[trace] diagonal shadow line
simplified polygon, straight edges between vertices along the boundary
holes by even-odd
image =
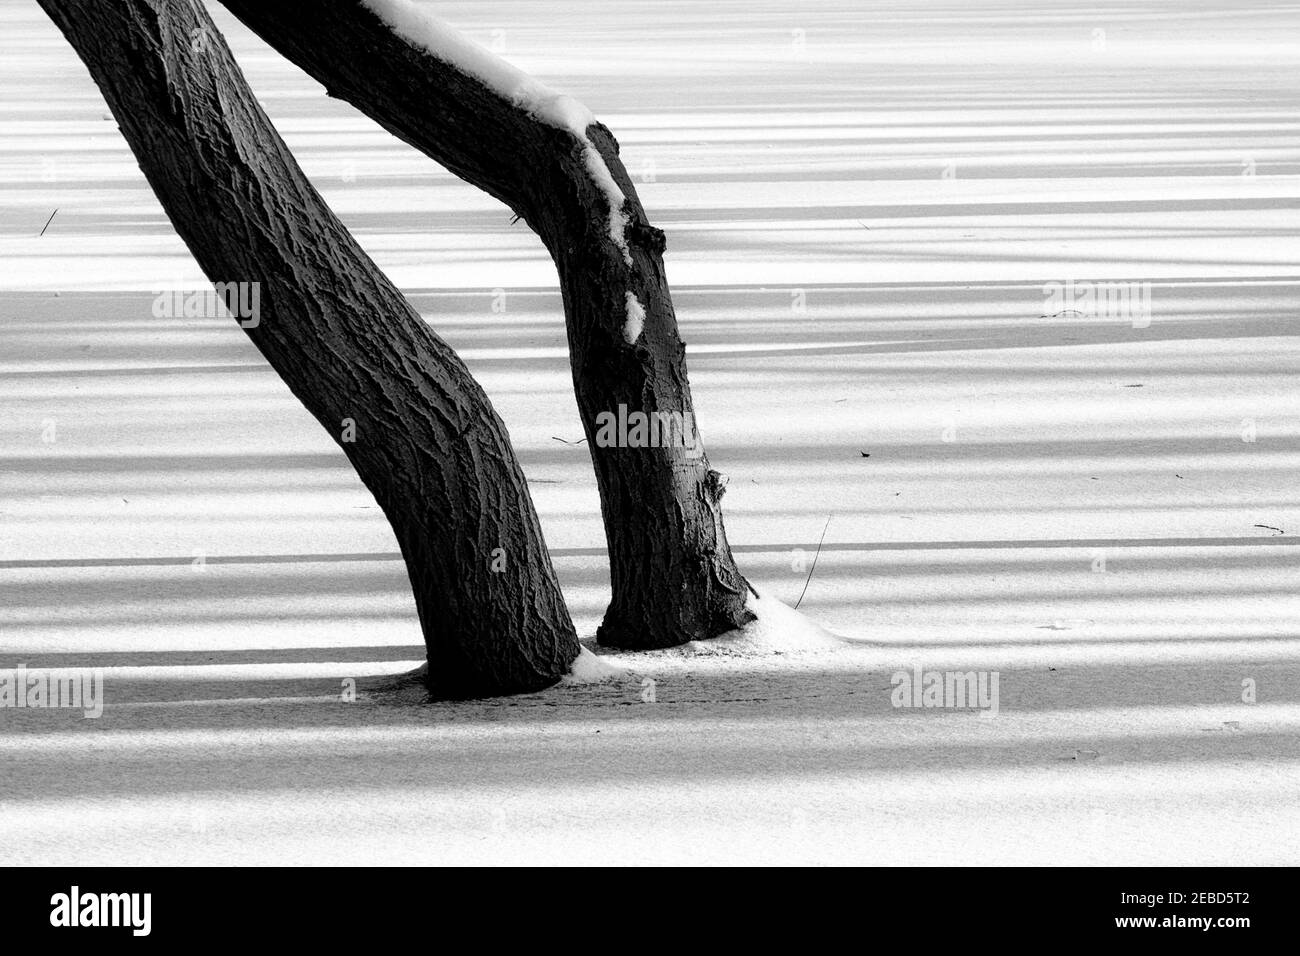
[[[1268,546],[1290,546],[1300,544],[1300,536],[1274,536],[1164,538],[999,539],[985,540],[867,542],[830,543],[822,545],[822,551],[868,552],[879,551],[1068,549],[1117,548],[1226,548]],[[203,558],[206,564],[244,565],[373,562],[397,562],[403,560],[400,552],[358,552],[354,553],[314,553],[259,555],[208,555]],[[151,556],[153,557],[18,559],[0,561],[0,570],[112,567],[161,567],[190,565],[196,560],[193,556]],[[812,550],[818,548],[815,543],[732,545],[734,553],[781,553],[797,549]],[[602,547],[548,549],[553,558],[604,556],[608,552]]]

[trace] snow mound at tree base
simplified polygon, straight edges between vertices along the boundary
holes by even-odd
[[[627,669],[612,662],[603,656],[595,653],[583,645],[569,672],[562,680],[562,684],[584,684],[599,683],[607,681],[628,679],[632,676]]]
[[[386,702],[425,703],[429,701],[428,678],[429,669],[427,661],[415,669],[374,681],[364,688],[365,693],[382,697]],[[567,673],[559,679],[559,685],[584,685],[632,679],[633,675],[625,668],[593,652],[583,646]]]
[[[680,650],[691,655],[711,655],[746,657],[793,653],[824,652],[846,647],[845,640],[770,595],[754,588],[757,595],[751,594],[747,602],[748,608],[757,618],[743,627],[723,634],[710,640],[690,642]]]
[[[629,666],[645,658],[701,657],[757,658],[793,654],[820,653],[842,649],[851,643],[755,587],[759,596],[749,596],[747,607],[757,618],[742,628],[727,632],[707,641],[694,641],[678,647],[651,651],[606,651],[597,653],[583,644],[568,673],[560,679],[560,685],[583,685],[632,680],[637,676]],[[426,662],[416,669],[385,681],[383,685],[367,689],[385,692],[389,696],[421,697],[425,696],[428,667]]]

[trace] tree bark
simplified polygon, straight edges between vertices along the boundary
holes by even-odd
[[[585,144],[571,132],[542,122],[474,75],[405,40],[359,0],[222,0],[223,4],[270,45],[323,84],[330,95],[344,99],[460,177],[506,203],[537,232],[557,265],[565,310],[575,392],[598,483],[609,553],[612,599],[597,636],[603,645],[655,649],[713,637],[753,620],[746,606],[748,584],[738,571],[727,541],[720,504],[725,480],[711,469],[696,430],[696,447],[603,445],[598,440],[601,415],[676,414],[693,425],[694,415],[685,360],[663,262],[664,234],[650,225],[609,130],[597,122],[585,131],[625,198],[627,256],[610,236],[608,201],[584,160]],[[629,292],[645,307],[642,333],[630,343],[623,334]]]
[[[340,445],[391,523],[406,562],[428,651],[430,689],[441,698],[465,698],[536,690],[554,684],[580,651],[523,477],[502,422],[467,369],[370,260],[307,180],[254,97],[200,0],[39,0],[89,68],[167,215],[211,281],[259,283],[259,315],[240,321],[253,342],[294,393]]]

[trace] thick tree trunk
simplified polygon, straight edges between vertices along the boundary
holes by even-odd
[[[502,423],[464,365],[374,265],[308,182],[255,99],[200,0],[39,0],[90,70],[168,216],[211,281],[260,283],[258,321],[241,321],[253,342],[295,394],[341,446],[391,522],[406,561],[428,650],[430,688],[441,697],[483,696],[534,690],[555,683],[580,650],[524,480]]]
[[[464,68],[404,38],[360,0],[221,0],[264,40],[326,86],[330,95],[344,99],[454,173],[508,204],[538,233],[557,265],[564,302],[575,391],[598,482],[609,550],[612,598],[598,635],[602,644],[641,648],[665,647],[714,636],[753,620],[746,606],[748,585],[736,567],[725,535],[720,504],[724,480],[711,470],[697,435],[682,343],[663,267],[664,234],[649,224],[610,131],[594,122],[582,136],[539,120],[529,109]],[[668,414],[688,424],[693,447],[601,442],[601,417],[621,414]],[[623,194],[622,209],[614,208],[588,160],[593,147]],[[635,335],[628,334],[629,294],[645,311]],[[628,219],[622,239],[611,235],[610,220],[621,212]]]

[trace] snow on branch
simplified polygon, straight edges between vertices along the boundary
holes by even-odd
[[[633,263],[625,235],[629,220],[623,209],[625,197],[604,160],[587,135],[587,128],[596,123],[595,117],[585,105],[570,96],[558,93],[459,32],[448,23],[428,13],[410,0],[361,0],[362,4],[406,42],[425,51],[452,68],[477,79],[502,98],[538,121],[570,133],[582,143],[584,164],[593,181],[604,195],[609,207],[609,234],[629,267]]]

